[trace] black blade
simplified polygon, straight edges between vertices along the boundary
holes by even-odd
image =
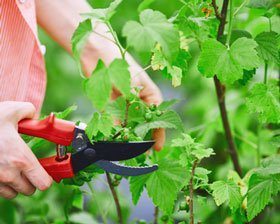
[[[157,165],[142,167],[135,167],[123,166],[109,161],[101,160],[100,160],[95,163],[95,164],[104,170],[111,173],[120,175],[125,176],[137,176],[147,174],[152,172],[158,169],[158,167]]]
[[[92,145],[92,148],[96,151],[96,155],[98,158],[98,160],[102,160],[117,161],[127,160],[138,156],[138,155],[142,154],[152,147],[154,143],[154,141],[142,141],[140,142],[97,142]]]
[[[92,144],[88,139],[83,129],[76,128],[74,142],[73,140],[72,146],[78,151],[72,155],[72,166],[75,173],[81,170],[95,162],[101,160],[118,161],[127,160],[136,157],[141,154],[145,152],[153,146],[154,141],[129,142],[109,142],[105,141],[101,142],[95,142]]]

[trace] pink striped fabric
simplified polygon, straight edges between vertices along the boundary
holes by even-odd
[[[37,28],[35,10],[35,4],[34,0],[0,0],[0,101],[24,101],[33,103],[39,113],[45,93],[46,80],[44,60],[40,51],[40,47],[37,35]]]

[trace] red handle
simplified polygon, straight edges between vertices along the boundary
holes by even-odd
[[[18,125],[18,129],[19,133],[28,135],[45,139],[52,142],[63,145],[67,146],[71,144],[74,137],[75,125],[75,123],[68,121],[56,118],[54,114],[52,112],[52,114],[43,120],[23,119],[25,120],[20,121]]]
[[[71,178],[75,175],[74,174],[71,163],[71,155],[69,152],[66,159],[62,161],[57,161],[55,156],[47,158],[40,159],[39,161],[44,168],[47,172],[56,182],[60,182],[63,179],[67,178]]]

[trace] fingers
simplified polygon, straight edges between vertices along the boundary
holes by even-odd
[[[25,153],[25,154],[27,158],[28,164],[24,164],[22,168],[22,173],[28,180],[32,185],[42,191],[43,191],[49,188],[50,187],[52,183],[52,179],[49,175],[44,169],[41,165],[38,160],[29,148],[24,144],[25,148],[26,146]]]
[[[153,147],[155,149],[153,150],[159,151],[163,148],[165,140],[165,130],[163,129],[155,129],[153,133],[153,139],[156,141]]]
[[[161,93],[157,87],[150,88],[144,87],[142,91],[140,93],[140,98],[145,102],[148,104],[154,104],[159,105],[162,101],[162,97]]]
[[[17,191],[24,194],[28,195],[33,194],[36,188],[42,191],[46,190],[50,187],[52,183],[52,179],[44,169],[41,165],[36,157],[33,153],[20,137],[18,141],[18,148],[23,149],[17,155],[13,155],[9,161],[12,171],[19,175],[9,175],[7,179],[8,179],[9,186],[13,187]],[[8,183],[4,181],[0,181],[0,182]]]
[[[15,190],[8,186],[1,184],[0,185],[0,196],[5,198],[8,199],[12,199],[16,197],[18,193]]]
[[[21,193],[28,196],[33,194],[34,193],[36,189],[29,181],[24,175],[19,174],[16,179],[15,179],[13,183],[10,184],[10,187],[16,191],[16,192]]]
[[[31,183],[31,184],[37,188],[42,191],[47,190],[52,184],[52,179],[48,174],[41,166],[42,165],[36,165],[38,166],[34,166],[30,169],[23,171],[23,173],[26,177]]]
[[[0,160],[0,196],[7,198],[11,198],[16,197],[17,193],[21,193],[25,195],[32,195],[35,191],[36,188],[43,191],[49,188],[52,183],[52,179],[43,168],[35,156],[27,146],[19,141],[18,144],[19,148],[24,148],[22,153],[19,149],[16,155],[15,154],[11,155],[7,154],[7,158],[3,159],[2,164]]]

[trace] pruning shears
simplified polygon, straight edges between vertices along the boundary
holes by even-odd
[[[56,144],[56,155],[51,157],[39,159],[39,161],[44,168],[48,173],[56,182],[60,182],[62,179],[74,177],[76,173],[82,170],[88,166],[94,163],[102,169],[108,172],[125,176],[134,176],[146,174],[155,171],[158,167],[157,165],[142,167],[134,167],[124,166],[111,161],[121,161],[130,159],[136,157],[151,148],[155,141],[125,142],[113,142],[103,141],[91,143],[85,132],[86,125],[82,123],[75,125],[75,123],[65,120],[56,118],[53,113],[43,120],[25,119],[19,122],[18,127],[19,133],[41,138],[45,139]],[[71,146],[75,149],[75,153],[67,153],[67,146]]]

